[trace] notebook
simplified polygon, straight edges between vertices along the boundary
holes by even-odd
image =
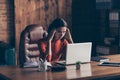
[[[56,63],[66,65],[72,64],[74,64],[78,61],[81,61],[83,63],[90,62],[91,60],[91,56],[92,42],[86,42],[82,43],[77,43],[69,44],[67,45],[66,54],[66,60],[64,61],[59,61]]]

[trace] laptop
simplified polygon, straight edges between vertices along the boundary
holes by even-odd
[[[66,54],[66,60],[64,61],[59,61],[56,63],[66,65],[74,64],[78,61],[81,61],[82,63],[86,63],[91,61],[91,56],[92,42],[85,42],[83,43],[77,43],[69,44],[67,45]]]

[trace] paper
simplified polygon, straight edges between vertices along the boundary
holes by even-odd
[[[29,61],[30,62],[25,62],[24,65],[25,69],[27,67],[38,67],[38,63],[37,62]]]

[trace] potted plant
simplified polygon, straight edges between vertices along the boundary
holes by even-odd
[[[80,67],[81,61],[77,61],[76,64],[76,69],[80,69]]]

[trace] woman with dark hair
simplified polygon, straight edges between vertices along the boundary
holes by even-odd
[[[44,61],[45,59],[49,62],[53,62],[51,63],[58,61],[62,58],[63,59],[65,58],[66,50],[66,45],[69,43],[73,43],[73,42],[69,29],[67,28],[67,24],[65,20],[61,18],[56,18],[50,25],[48,28],[48,34],[47,38],[46,38],[39,40],[38,47],[39,45],[40,55],[40,59],[41,57]]]

